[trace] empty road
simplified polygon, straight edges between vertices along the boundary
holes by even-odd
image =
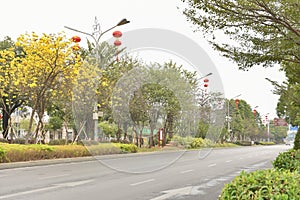
[[[200,152],[194,151],[167,152],[102,156],[82,161],[80,159],[65,163],[53,164],[50,163],[37,166],[25,165],[15,168],[8,165],[0,165],[0,199],[45,200],[80,200],[85,199],[90,200],[94,199],[109,200],[170,200],[183,199],[212,200],[217,198],[225,183],[229,182],[243,170],[248,171],[272,167],[271,163],[280,152],[285,151],[290,147],[283,145],[277,145],[273,146],[258,146],[214,149]]]

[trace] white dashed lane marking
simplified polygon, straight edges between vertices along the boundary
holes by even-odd
[[[183,174],[188,173],[193,171],[195,170],[184,170],[186,171],[182,171],[179,173]]]

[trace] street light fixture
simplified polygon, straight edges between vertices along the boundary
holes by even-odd
[[[101,33],[100,26],[96,17],[95,18],[94,33],[100,33],[98,37],[96,36],[95,38],[94,34],[91,34],[77,29],[66,26],[63,26],[66,28],[70,30],[84,34],[89,36],[93,38],[97,46],[99,46],[99,42],[101,37],[106,33],[111,30],[119,26],[120,26],[130,23],[130,21],[129,21],[125,18],[123,19],[118,23],[114,26],[102,32]]]
[[[84,34],[92,38],[93,38],[94,41],[96,46],[96,52],[95,49],[94,49],[97,61],[100,63],[100,55],[98,55],[99,51],[99,47],[100,47],[99,43],[100,39],[104,34],[113,29],[119,26],[121,26],[130,23],[130,21],[129,21],[125,18],[120,21],[115,25],[108,29],[102,32],[101,33],[100,25],[97,19],[97,17],[95,17],[94,23],[96,23],[92,26],[94,27],[94,31],[92,34],[73,28],[67,26],[63,26],[66,28],[73,31]],[[97,102],[96,100],[93,111],[94,129],[94,139],[97,140],[98,138],[98,119],[99,115],[98,111]]]
[[[210,73],[207,74],[197,79],[200,80],[209,76],[213,75],[214,74],[210,72]]]

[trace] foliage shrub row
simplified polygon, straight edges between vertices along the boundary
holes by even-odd
[[[292,149],[291,150],[280,153],[272,163],[274,168],[279,170],[300,171],[300,150],[296,150]]]
[[[232,181],[228,184],[225,185],[219,198],[219,200],[236,200],[240,199],[259,200],[263,199],[282,200],[296,200],[300,199],[300,186],[299,188],[300,180],[300,150],[291,149],[287,151],[280,153],[273,162],[274,169],[264,170],[260,170],[253,172],[249,173],[243,172]]]
[[[247,173],[243,172],[238,176],[230,183],[225,185],[218,200],[272,200],[300,200],[300,187],[299,189],[300,181],[300,175],[297,173],[284,170],[279,171],[274,169],[269,169],[267,170],[260,170],[253,172]]]
[[[131,144],[101,144],[88,146],[76,145],[59,145],[55,146],[35,144],[31,145],[13,144],[0,143],[0,163],[11,162],[29,161],[36,160],[50,159],[61,158],[82,157],[86,156],[97,155],[114,154],[126,152],[135,153],[139,149],[135,145]]]
[[[56,140],[51,140],[49,143],[49,145],[63,145],[70,144],[73,142],[70,140],[67,141],[66,139],[54,139]]]
[[[194,138],[190,145],[191,148],[200,148],[211,147],[213,144],[211,140],[207,139],[198,138]]]
[[[117,143],[113,144],[120,148],[123,153],[136,153],[138,151],[138,147],[137,146],[133,144],[128,144]]]
[[[251,146],[252,145],[251,141],[236,141],[235,144],[242,146]]]
[[[174,146],[180,147],[181,146],[189,146],[187,145],[191,143],[193,139],[190,137],[182,137],[178,135],[174,135],[172,138],[172,139],[169,143],[173,145]]]

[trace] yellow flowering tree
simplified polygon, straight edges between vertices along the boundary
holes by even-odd
[[[29,132],[30,134],[35,114],[38,120],[36,128],[31,136],[36,140],[39,135],[43,141],[44,135],[44,124],[43,119],[47,106],[55,99],[67,99],[72,97],[72,91],[76,83],[75,79],[76,79],[81,62],[81,59],[78,51],[80,47],[70,39],[66,38],[64,34],[60,33],[56,34],[43,34],[40,36],[35,33],[30,34],[24,34],[19,37],[16,42],[16,46],[21,48],[24,56],[20,61],[18,70],[21,75],[19,79],[23,79],[27,83],[25,88],[26,94],[28,97],[28,105],[30,105],[32,109],[32,113],[29,126]]]
[[[13,135],[10,136],[9,133],[13,134],[11,123],[11,114],[19,107],[23,104],[26,98],[26,95],[24,95],[22,80],[19,75],[19,65],[21,56],[19,49],[15,47],[14,43],[8,36],[2,41],[0,43],[0,107],[2,110],[2,126],[3,130],[2,133],[4,138],[13,137]]]

